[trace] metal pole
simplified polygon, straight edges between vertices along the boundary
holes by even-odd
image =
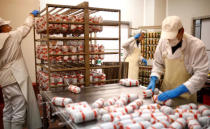
[[[121,78],[122,64],[121,59],[121,12],[119,9],[119,22],[118,20],[119,24],[119,75],[118,79],[120,80]]]
[[[85,21],[84,27],[85,31],[84,29],[84,37],[85,39],[84,38],[85,44],[85,86],[89,86],[90,82],[90,67],[89,54],[90,56],[89,47],[89,16],[88,3],[85,4],[84,13],[84,23]]]

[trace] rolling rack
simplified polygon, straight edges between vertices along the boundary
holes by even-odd
[[[83,73],[84,77],[84,82],[82,83],[77,82],[75,85],[82,86],[86,87],[98,83],[115,82],[120,79],[121,75],[121,61],[120,57],[121,51],[121,14],[120,10],[115,9],[111,9],[90,7],[89,6],[88,2],[84,2],[76,6],[63,5],[47,4],[45,9],[41,10],[39,15],[37,18],[43,17],[46,18],[46,31],[41,33],[37,34],[36,26],[34,26],[34,36],[35,64],[36,78],[36,82],[40,84],[40,81],[45,81],[44,88],[41,90],[47,90],[54,91],[65,90],[68,85],[64,82],[60,85],[51,85],[52,83],[50,82],[53,73],[66,74],[72,72],[79,72]],[[79,52],[73,53],[72,52],[66,53],[50,53],[53,42],[63,42],[63,45],[72,41],[84,41],[84,48],[83,52]],[[101,41],[105,40],[114,40],[119,43],[119,52],[90,52],[90,42],[99,40]],[[108,69],[110,68],[118,68],[119,70],[118,74],[118,78],[107,80],[90,82],[90,74],[91,70],[100,69]],[[89,31],[90,26],[113,26],[117,27],[119,33],[118,37],[97,37],[95,33]],[[91,55],[97,55],[115,54],[119,54],[119,64],[115,65],[108,66],[102,63],[102,65],[96,65],[96,62],[92,61],[90,58]],[[113,21],[103,20],[103,23],[98,23],[90,22],[90,15],[98,13],[96,12],[100,12],[117,13],[118,15],[118,21]],[[52,33],[50,29],[51,25],[79,25],[83,27],[83,31],[78,32],[76,31],[70,31],[67,33]],[[55,57],[59,57],[63,58],[65,56],[75,56],[84,55],[84,63],[68,63],[70,62],[64,63],[65,62],[59,63],[52,63],[51,58]],[[62,15],[69,16],[73,15],[78,16],[82,16],[84,21],[56,21],[48,20],[53,16],[57,15]],[[37,54],[38,50],[37,47],[41,45],[45,46],[47,55],[46,60],[39,59]],[[40,71],[45,71],[45,78],[40,80],[38,73]],[[40,87],[43,87],[41,84]],[[91,36],[94,34],[95,36]]]
[[[133,30],[144,30],[145,32],[144,40],[140,43],[141,47],[141,52],[143,57],[148,60],[153,60],[154,58],[155,49],[156,49],[158,42],[160,38],[160,34],[161,26],[141,26],[137,28],[130,28]],[[139,66],[139,82],[140,84],[145,86],[149,84],[150,80],[150,76],[152,68],[152,66],[151,65],[145,66],[142,64],[140,65]]]

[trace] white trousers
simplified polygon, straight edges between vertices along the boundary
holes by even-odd
[[[25,123],[26,115],[26,101],[24,97],[18,84],[19,83],[13,83],[13,84],[3,87],[2,90],[4,101],[5,107],[4,105],[3,114],[3,120],[6,122],[16,123],[19,124],[23,124]]]

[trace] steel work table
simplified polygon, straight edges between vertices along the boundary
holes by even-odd
[[[56,96],[61,97],[68,97],[72,99],[74,103],[75,102],[86,101],[90,104],[91,104],[96,100],[99,98],[103,98],[106,100],[109,98],[116,96],[118,96],[124,93],[137,93],[140,99],[143,98],[142,92],[143,88],[139,87],[127,87],[121,86],[118,84],[106,84],[108,85],[98,86],[97,87],[93,86],[85,88],[82,89],[80,94],[74,94],[68,91],[57,92],[45,91],[41,91],[41,95],[43,96],[44,101],[49,102],[52,98]],[[79,124],[76,124],[72,122],[68,122],[66,125],[67,128],[72,129],[89,129],[97,124],[102,123],[101,121],[93,120],[95,121],[91,121]],[[51,105],[52,109],[56,112],[63,112],[56,115],[62,120],[60,121],[65,122],[69,121],[69,115],[66,113],[64,113],[65,109],[65,108],[57,106]],[[144,99],[144,104],[150,104],[152,103],[151,99]],[[43,107],[45,113],[47,112]],[[46,127],[45,127],[43,128],[48,128]]]

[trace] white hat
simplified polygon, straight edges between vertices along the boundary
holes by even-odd
[[[0,26],[7,25],[11,24],[10,23],[10,21],[6,21],[0,17]]]
[[[179,29],[181,29],[183,26],[181,20],[178,16],[168,16],[170,17],[166,17],[163,21],[162,23],[162,27],[161,38],[164,39],[175,39],[178,33]]]

